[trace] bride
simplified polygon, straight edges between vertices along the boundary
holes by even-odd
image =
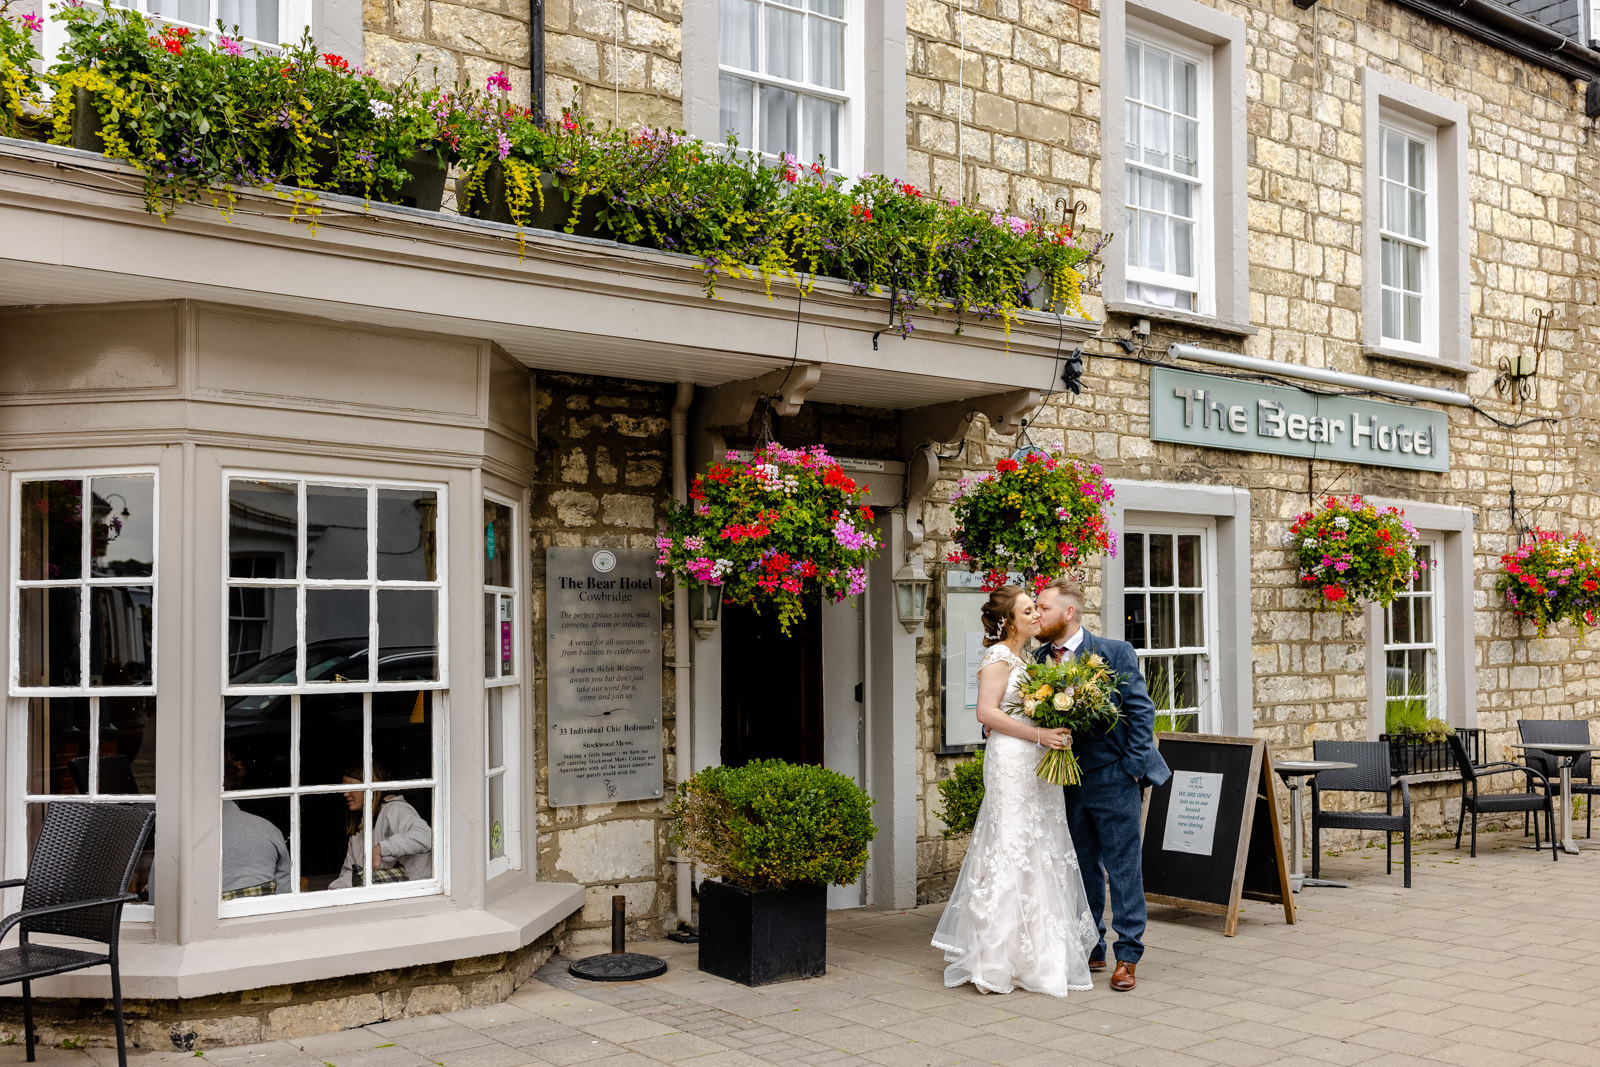
[[[1065,729],[1040,729],[1020,712],[1005,711],[1017,704],[1025,644],[1038,632],[1038,608],[1019,586],[1007,585],[992,594],[982,610],[988,648],[978,666],[977,718],[989,730],[984,766],[985,793],[960,873],[931,943],[946,955],[945,987],[971,982],[981,992],[1007,993],[1018,987],[1063,998],[1072,990],[1092,989],[1087,954],[1098,941],[1098,929],[1089,909],[1067,823],[1062,790],[1037,776],[1035,769],[1044,748],[1069,748],[1072,735]]]

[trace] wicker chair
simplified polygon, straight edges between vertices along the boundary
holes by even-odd
[[[1327,828],[1385,832],[1386,871],[1392,874],[1392,834],[1402,833],[1404,886],[1411,887],[1410,797],[1408,784],[1403,778],[1398,781],[1401,797],[1401,814],[1393,813],[1393,788],[1397,782],[1391,777],[1390,746],[1383,742],[1316,741],[1313,745],[1314,759],[1356,763],[1355,769],[1320,772],[1311,781],[1312,878],[1320,877],[1320,829]],[[1383,793],[1386,803],[1385,813],[1322,810],[1321,793],[1346,792]]]
[[[27,1061],[33,1062],[35,1042],[31,997],[31,980],[108,963],[110,971],[119,1063],[126,1067],[126,1048],[118,955],[118,942],[123,906],[137,897],[126,891],[137,860],[152,829],[155,815],[149,808],[129,805],[58,801],[49,805],[25,878],[0,882],[0,888],[23,887],[22,910],[0,920],[0,943],[14,926],[20,929],[18,946],[0,950],[0,984],[22,983]],[[29,942],[33,934],[59,935],[104,944],[108,951]]]
[[[1480,814],[1534,813],[1535,848],[1541,847],[1538,831],[1538,812],[1544,812],[1553,860],[1558,859],[1559,848],[1554,834],[1553,803],[1549,778],[1531,766],[1510,762],[1499,762],[1473,766],[1460,737],[1452,733],[1448,739],[1457,762],[1462,782],[1462,799],[1455,847],[1459,850],[1463,824],[1468,813],[1472,815],[1471,856],[1476,856],[1476,825]],[[1516,793],[1479,795],[1478,778],[1505,773],[1521,773],[1527,775],[1530,786],[1537,785],[1540,792],[1529,791]]]
[[[1589,723],[1585,720],[1519,720],[1518,725],[1522,741],[1528,745],[1542,742],[1561,743],[1586,743],[1590,742]],[[1571,790],[1573,795],[1600,796],[1600,783],[1593,782],[1591,754],[1584,753],[1577,758],[1571,771]],[[1524,753],[1527,764],[1545,775],[1551,787],[1559,791],[1560,769],[1558,757],[1551,753],[1530,749]],[[1594,804],[1592,800],[1586,803],[1586,837],[1592,837],[1592,817]],[[1535,788],[1531,780],[1528,785],[1529,792]]]

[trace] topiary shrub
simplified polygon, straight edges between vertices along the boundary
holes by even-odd
[[[675,820],[673,842],[710,875],[752,890],[853,883],[861,876],[876,829],[869,815],[873,800],[849,778],[818,766],[790,764],[780,760],[764,760],[737,767],[716,766],[697,773],[680,787],[671,812]]]
[[[956,764],[950,777],[936,783],[942,800],[937,814],[945,826],[943,838],[972,833],[984,795],[984,753],[980,750],[970,759]]]

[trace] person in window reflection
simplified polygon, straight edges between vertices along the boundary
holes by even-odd
[[[289,883],[291,872],[289,852],[281,831],[268,819],[243,811],[235,800],[224,798],[222,806],[222,866],[221,899],[228,900],[244,897],[272,895]],[[230,753],[224,753],[224,789],[231,791],[244,787],[245,767]]]
[[[429,825],[406,799],[398,793],[382,794],[381,788],[373,790],[377,800],[372,825],[370,855],[363,845],[363,810],[365,791],[358,788],[345,793],[347,808],[346,828],[350,838],[341,872],[330,885],[329,889],[346,888],[363,884],[363,870],[370,862],[371,884],[432,878],[432,834]],[[344,783],[360,786],[365,769],[358,765],[346,769]],[[374,781],[381,781],[388,776],[375,762],[372,768]]]

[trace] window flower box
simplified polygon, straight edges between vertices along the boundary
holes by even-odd
[[[1404,732],[1394,734],[1382,733],[1378,739],[1390,745],[1391,773],[1395,776],[1450,772],[1456,770],[1457,762],[1446,739],[1430,740],[1423,734]],[[1482,764],[1486,752],[1485,731],[1477,728],[1457,728],[1454,733],[1460,737],[1473,764]]]

